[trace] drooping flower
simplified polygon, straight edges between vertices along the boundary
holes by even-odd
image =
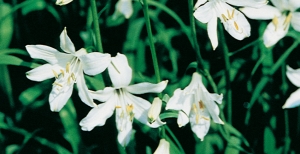
[[[155,154],[170,154],[170,146],[169,142],[164,139],[160,139],[159,145],[158,146],[154,153]]]
[[[189,121],[191,124],[192,130],[197,136],[199,139],[203,140],[209,129],[210,125],[210,116],[215,123],[224,124],[224,123],[219,117],[219,108],[215,102],[222,104],[223,95],[213,94],[209,93],[203,84],[201,76],[199,73],[195,72],[192,77],[190,84],[183,90],[179,89],[174,90],[174,95],[172,96],[167,104],[166,109],[180,110],[179,111],[177,122],[180,127],[185,126]]]
[[[56,3],[56,5],[60,5],[60,6],[68,4],[74,0],[57,0]]]
[[[110,63],[111,58],[110,54],[104,54],[96,52],[92,53],[87,53],[85,49],[81,49],[76,52],[74,46],[67,34],[66,27],[60,35],[60,47],[65,53],[59,51],[51,47],[43,45],[27,45],[26,48],[32,58],[45,60],[48,63],[33,69],[27,72],[26,73],[27,78],[34,81],[41,81],[55,77],[55,80],[49,98],[50,107],[51,111],[57,112],[60,111],[72,94],[73,88],[74,83],[77,83],[78,92],[81,99],[84,103],[92,107],[96,106],[91,97],[89,93],[85,82],[84,77],[83,71],[89,75],[95,75],[102,72],[107,68]]]
[[[198,20],[203,23],[207,23],[207,27],[208,35],[214,50],[215,50],[218,45],[217,28],[217,18],[219,18],[223,24],[226,31],[233,37],[238,40],[242,40],[246,37],[250,37],[250,30],[251,28],[249,23],[243,14],[228,4],[239,6],[261,7],[267,3],[267,0],[198,0],[195,6],[196,9],[194,13],[194,17]]]
[[[94,91],[91,92],[91,96],[95,99],[105,103],[100,104],[96,107],[91,110],[88,114],[80,123],[82,130],[86,131],[90,131],[96,126],[103,126],[108,118],[116,111],[116,124],[118,132],[118,140],[120,144],[124,146],[127,145],[130,139],[132,128],[132,123],[134,118],[143,123],[148,125],[152,127],[158,127],[163,124],[160,124],[158,120],[150,125],[148,122],[148,118],[147,113],[150,108],[151,104],[146,100],[142,98],[132,95],[135,94],[154,93],[158,93],[165,89],[168,81],[163,81],[157,84],[153,84],[146,82],[130,85],[132,77],[132,70],[128,64],[126,56],[118,53],[117,56],[112,58],[111,65],[109,65],[108,70],[113,86],[114,87],[106,87],[104,90]]]
[[[115,7],[115,11],[113,15],[113,19],[115,19],[121,15],[122,15],[127,19],[129,19],[133,13],[133,11],[132,0],[120,0],[116,3]]]
[[[296,107],[300,105],[300,69],[295,69],[297,70],[290,68],[292,67],[287,66],[287,71],[286,73],[288,78],[295,86],[299,87],[299,89],[292,93],[286,101],[282,108],[284,109],[288,108],[292,108]]]
[[[269,23],[263,35],[263,40],[266,47],[269,47],[274,45],[287,34],[288,31],[291,24],[295,30],[300,32],[300,12],[296,12],[297,8],[299,8],[300,6],[300,1],[298,0],[271,0],[271,1],[274,6],[267,5],[260,8],[251,8],[247,7],[239,9],[246,15],[246,16],[252,19],[268,20],[272,18],[272,22]]]

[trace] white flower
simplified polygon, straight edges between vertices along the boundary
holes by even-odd
[[[240,9],[246,16],[252,19],[258,19],[265,20],[272,19],[272,22],[269,23],[263,35],[263,40],[266,47],[269,47],[274,45],[275,44],[286,35],[289,29],[291,23],[292,26],[295,30],[300,32],[300,12],[295,12],[300,6],[300,1],[298,0],[271,0],[271,1],[274,6],[267,5],[257,9],[245,7]]]
[[[224,124],[222,120],[219,117],[219,108],[215,102],[222,104],[223,95],[214,94],[210,94],[202,83],[202,79],[200,73],[194,72],[190,83],[184,90],[178,89],[174,90],[174,95],[172,96],[167,104],[166,109],[170,109],[179,110],[177,122],[180,127],[185,126],[189,122],[191,123],[192,131],[202,140],[207,133],[209,129],[210,125],[210,116],[215,123]]]
[[[127,145],[130,139],[132,128],[132,123],[134,118],[141,122],[150,126],[147,120],[148,119],[147,114],[150,108],[151,104],[146,100],[131,94],[157,93],[158,93],[165,89],[168,81],[163,81],[157,84],[153,84],[145,82],[133,85],[129,85],[131,81],[132,77],[132,70],[128,64],[126,56],[118,53],[117,56],[112,58],[112,61],[108,68],[109,75],[111,79],[113,87],[107,87],[103,90],[100,90],[95,92],[91,92],[92,97],[97,100],[105,103],[98,104],[98,107],[93,108],[88,114],[80,123],[82,130],[86,131],[90,131],[96,126],[103,126],[108,118],[113,114],[114,110],[116,110],[116,120],[117,128],[119,133],[118,138],[119,143],[124,146]],[[161,125],[157,121],[150,125],[153,127],[157,127]]]
[[[296,107],[300,105],[300,69],[297,69],[295,70],[288,66],[287,67],[287,71],[286,73],[288,78],[295,86],[299,87],[299,89],[292,93],[286,101],[282,108],[284,109],[287,108],[292,108]]]
[[[233,37],[238,40],[242,40],[246,37],[250,37],[250,25],[244,15],[240,12],[234,8],[227,4],[227,3],[238,6],[242,6],[259,7],[264,5],[268,2],[265,0],[207,0],[198,0],[195,6],[196,10],[194,13],[194,17],[198,20],[203,23],[208,23],[207,27],[208,35],[214,50],[215,50],[218,45],[217,28],[217,18],[219,18],[223,24],[226,31]]]
[[[133,13],[133,11],[132,0],[120,0],[116,3],[115,7],[115,11],[113,15],[113,19],[114,19],[118,18],[121,14],[122,15],[127,19],[129,19]]]
[[[60,5],[60,6],[68,4],[74,0],[57,0],[56,3],[56,5]]]
[[[164,139],[160,139],[159,145],[158,146],[154,153],[155,154],[170,154],[170,146],[169,142]]]
[[[49,101],[51,110],[56,112],[60,111],[70,97],[72,93],[74,83],[77,83],[78,92],[81,99],[84,103],[92,107],[96,106],[91,97],[88,91],[87,87],[85,83],[83,71],[89,75],[95,75],[103,71],[107,68],[110,63],[111,58],[109,54],[103,54],[94,52],[88,54],[84,48],[80,49],[79,51],[75,51],[75,47],[70,39],[67,34],[66,27],[60,35],[60,47],[65,53],[60,52],[53,48],[43,45],[27,45],[26,48],[32,58],[45,60],[48,63],[31,70],[26,73],[27,78],[34,81],[42,81],[51,78],[55,77],[55,80],[53,84],[52,90],[49,97]]]

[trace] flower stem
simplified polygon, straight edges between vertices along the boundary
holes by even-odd
[[[217,94],[217,87],[210,74],[208,70],[204,68],[204,64],[203,59],[201,55],[200,48],[198,44],[196,33],[195,19],[193,15],[193,8],[194,4],[193,0],[188,0],[189,13],[190,29],[192,39],[192,43],[194,50],[196,54],[197,65],[197,69],[198,73],[200,68],[201,69],[204,71],[204,74],[207,78],[215,93],[216,92]]]
[[[165,128],[170,135],[173,140],[174,140],[182,154],[185,154],[184,150],[180,143],[173,132],[171,130],[166,124],[165,127]]]
[[[284,147],[284,153],[287,154],[289,151],[290,147],[290,143],[289,130],[289,121],[288,110],[284,110],[284,114],[285,128],[285,142],[286,140]]]
[[[100,27],[98,18],[97,9],[96,0],[90,0],[91,7],[93,20],[94,32],[96,39],[96,47],[97,51],[101,52],[102,54],[103,52],[102,42],[101,40]]]
[[[227,112],[227,121],[230,125],[232,122],[232,96],[231,85],[230,68],[231,70],[229,55],[229,50],[226,44],[225,40],[224,31],[222,26],[219,22],[218,27],[218,31],[220,32],[220,36],[219,36],[221,41],[220,42],[222,48],[225,64],[225,69],[226,87],[226,94]]]
[[[151,53],[152,58],[153,62],[154,70],[155,71],[156,81],[159,82],[161,81],[160,75],[158,62],[155,49],[151,27],[149,15],[148,3],[147,0],[143,0],[144,5],[143,6],[144,17],[145,19],[146,27],[148,35],[149,42]]]

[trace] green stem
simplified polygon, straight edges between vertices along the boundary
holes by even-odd
[[[285,126],[285,142],[286,140],[284,147],[284,153],[287,154],[289,150],[290,144],[289,129],[289,123],[288,110],[284,110],[284,114]]]
[[[226,86],[226,90],[227,90],[226,94],[227,112],[227,121],[230,125],[232,122],[232,96],[231,85],[230,68],[231,70],[229,55],[229,50],[226,44],[225,40],[224,31],[222,26],[219,22],[218,27],[220,33],[220,37],[219,35],[221,41],[220,42],[222,48],[225,64],[225,68]]]
[[[153,37],[151,27],[149,13],[148,4],[147,0],[143,0],[144,6],[143,4],[143,9],[145,21],[147,31],[148,35],[149,42],[151,53],[152,58],[153,62],[154,69],[156,78],[156,81],[159,82],[161,81],[160,75],[158,62],[156,53],[154,44],[153,39]],[[159,97],[162,97],[161,93],[160,95],[159,93]]]
[[[165,125],[165,128],[170,135],[173,140],[174,140],[182,154],[185,154],[184,150],[180,143],[177,139],[175,135],[167,125]]]
[[[90,0],[91,6],[92,15],[93,19],[94,32],[96,39],[96,47],[97,51],[101,52],[102,54],[103,52],[102,42],[101,40],[100,27],[98,18],[97,9],[96,0]]]
[[[195,19],[193,15],[193,10],[194,4],[193,0],[188,0],[189,14],[190,28],[191,35],[192,39],[192,43],[194,50],[196,54],[197,65],[197,69],[198,73],[200,68],[201,69],[204,71],[204,75],[207,77],[208,81],[212,87],[214,92],[218,92],[217,87],[210,74],[208,70],[204,68],[204,64],[203,59],[201,55],[200,48],[198,44],[196,32]]]

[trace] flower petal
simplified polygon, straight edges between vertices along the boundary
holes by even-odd
[[[213,7],[211,2],[207,2],[207,3],[202,6],[201,6],[195,10],[195,12],[193,14],[196,19],[203,23],[208,23],[214,16],[214,10],[212,9]]]
[[[127,59],[125,55],[118,53],[116,57],[112,57],[111,59],[111,63],[108,67],[108,72],[114,87],[116,88],[120,88],[128,86],[131,81],[132,77],[132,70],[129,65]]]
[[[208,36],[211,42],[213,49],[214,51],[217,48],[218,44],[217,28],[217,17],[215,14],[214,16],[208,23],[207,28]]]
[[[278,19],[278,23],[275,25],[274,26],[274,22],[270,22],[267,27],[265,31],[264,32],[263,37],[264,43],[266,47],[269,47],[274,45],[287,34],[289,27],[289,25],[285,26],[283,24],[285,20],[286,17],[284,16],[280,16],[282,17],[276,18]]]
[[[157,84],[154,84],[146,82],[136,84],[132,85],[130,85],[124,88],[125,89],[129,92],[134,94],[138,94],[153,93],[158,93],[162,92],[165,88],[168,82],[168,80],[164,80],[166,81],[163,81]]]
[[[295,86],[300,87],[300,68],[298,69],[294,69],[289,66],[287,66],[287,70],[286,74],[288,78]]]
[[[162,120],[158,117],[154,122],[150,124],[149,122],[146,124],[152,128],[157,128],[167,123],[162,121],[160,121]]]
[[[245,6],[257,8],[264,6],[268,3],[268,0],[226,0],[227,3],[237,6]]]
[[[292,108],[297,107],[300,105],[300,89],[297,90],[291,94],[287,100],[286,101],[282,108],[284,109],[288,108]]]
[[[80,121],[79,125],[80,125],[82,130],[87,131],[91,131],[94,127],[99,126],[103,126],[108,118],[111,117],[115,109],[115,99],[113,96],[111,99],[104,103],[100,104],[96,107],[91,110],[85,118]]]
[[[57,5],[61,5],[60,6],[68,4],[74,0],[57,0],[55,4]]]
[[[179,88],[175,90],[173,95],[169,100],[166,105],[166,110],[172,109],[175,110],[180,110],[182,109],[184,97],[183,96],[183,90],[182,90]]]
[[[199,123],[195,123],[194,119],[193,121],[192,119],[190,123],[191,123],[191,125],[192,131],[196,134],[198,138],[202,141],[204,140],[204,138],[208,132],[210,127],[210,120],[205,120],[207,119],[200,118]]]
[[[123,127],[124,129],[120,131],[121,130],[118,130],[119,134],[118,132],[118,142],[123,146],[129,145],[128,144],[129,142],[131,137],[132,131],[132,123],[129,121],[124,123],[125,127]],[[118,118],[117,116],[116,118]]]
[[[98,74],[102,72],[107,68],[111,61],[111,57],[110,54],[104,54],[96,52],[95,52],[80,56],[79,59],[81,60],[83,67],[84,72],[89,75],[94,75]]]
[[[114,97],[114,95],[115,89],[111,87],[108,87],[104,88],[104,90],[92,91],[90,91],[90,96],[91,94],[92,98],[98,100],[102,102],[105,102],[112,97]]]
[[[26,48],[29,53],[31,57],[32,58],[37,59],[41,59],[46,61],[51,64],[55,64],[62,61],[65,61],[65,63],[73,58],[73,56],[68,54],[62,53],[51,47],[50,47],[43,45],[26,45]]]
[[[56,65],[45,64],[43,65],[42,65],[27,72],[26,73],[26,77],[31,80],[36,81],[43,81],[47,79],[53,78],[55,76],[54,72],[60,72],[58,71],[62,68],[60,66]]]
[[[67,53],[75,54],[75,49],[74,45],[68,36],[67,33],[66,26],[60,36],[60,45],[61,49]]]
[[[50,108],[52,112],[59,112],[64,106],[67,102],[68,100],[71,96],[73,89],[73,84],[72,84],[67,87],[60,87],[63,89],[58,90],[56,86],[53,86],[52,90],[49,96],[49,98]]]
[[[159,145],[158,146],[154,153],[155,154],[170,154],[170,146],[169,142],[164,139],[160,139]]]
[[[278,9],[274,7],[269,5],[266,5],[260,8],[254,8],[250,7],[240,8],[240,12],[241,10],[248,18],[253,19],[265,20],[272,19],[276,16],[280,16],[281,15],[281,11]]]
[[[117,12],[114,14],[120,13],[124,15],[126,19],[130,18],[133,13],[132,1],[130,0],[119,0],[116,4],[115,8],[115,12]]]
[[[188,114],[187,116],[184,112],[180,111],[178,113],[177,123],[179,127],[185,126],[189,121],[189,119]]]
[[[236,10],[232,7],[226,4],[223,6],[225,7],[228,13],[228,11],[231,13],[230,17],[226,17],[229,18],[224,22],[223,23],[225,30],[233,37],[238,40],[242,40],[246,37],[249,37],[250,35],[250,30],[251,28],[249,23],[245,17],[240,11]],[[229,12],[228,14],[227,12],[228,16],[229,16]]]
[[[294,29],[299,32],[300,32],[300,12],[293,12],[292,15],[291,24]]]
[[[79,73],[76,79],[76,80],[78,91],[79,96],[82,101],[87,105],[91,107],[95,107],[97,106],[93,101],[92,97],[89,92],[89,91],[85,82],[83,73]]]
[[[215,97],[215,94],[211,95],[211,94],[205,91],[203,91],[202,97],[201,97],[208,111],[208,112],[212,118],[215,123],[224,124],[224,123],[219,117],[220,110],[219,109],[218,105],[214,102],[215,100],[210,99],[213,97]]]
[[[288,2],[289,10],[292,11],[296,11],[299,7],[300,9],[300,1],[298,0],[289,0]]]

